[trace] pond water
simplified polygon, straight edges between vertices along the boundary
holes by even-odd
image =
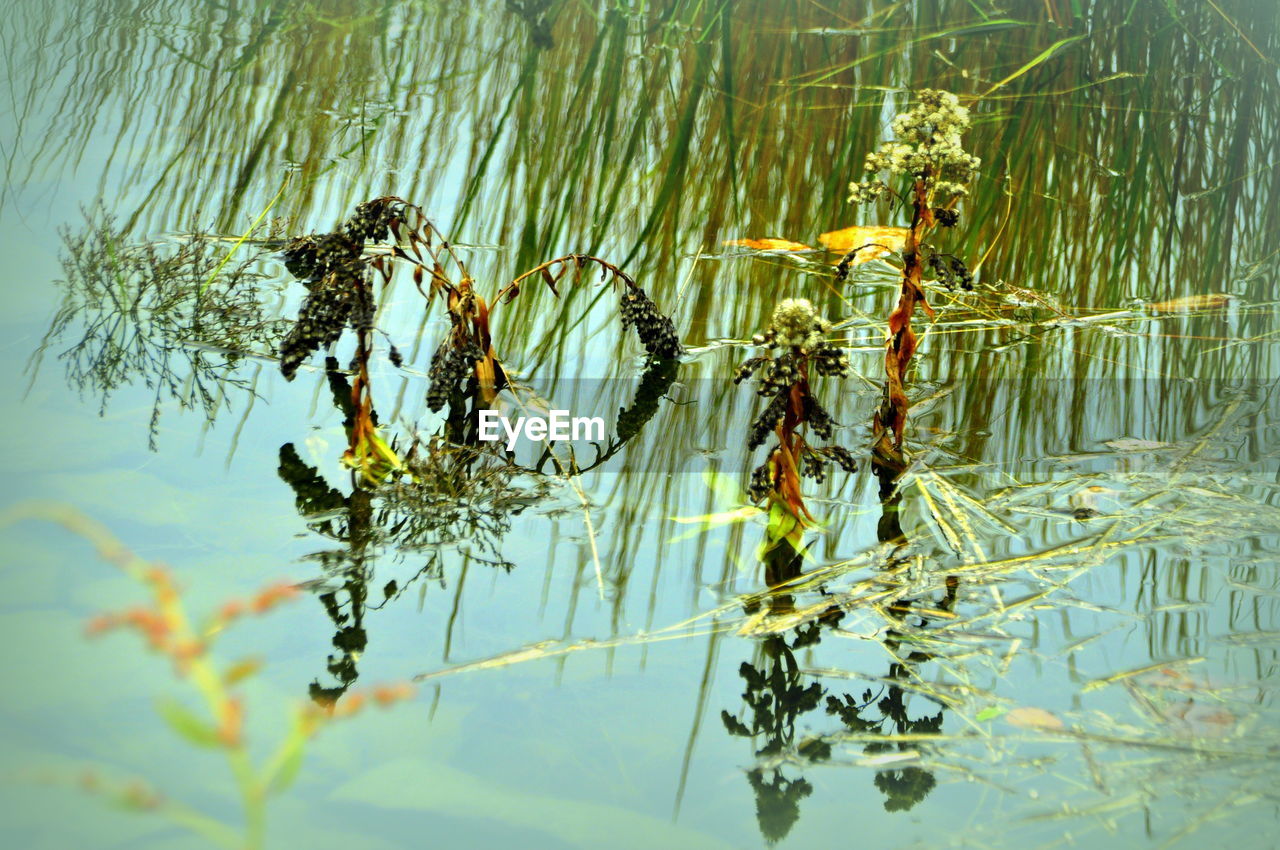
[[[253,657],[257,671],[235,685],[248,757],[262,763],[308,710],[350,714],[309,738],[296,780],[266,802],[266,847],[812,847],[1278,846],[1280,578],[1280,340],[1275,297],[1280,255],[1280,11],[1260,0],[1075,4],[723,2],[194,2],[12,3],[5,17],[0,243],[3,247],[6,504],[0,759],[7,844],[28,847],[208,847],[185,805],[243,834],[245,807],[223,746],[175,733],[174,702],[203,711],[194,681],[127,627],[86,639],[91,618],[148,603],[150,592],[49,516],[90,517],[144,561],[166,565],[193,617],[287,581],[297,597],[226,627],[210,651],[220,669]],[[426,302],[407,262],[379,289],[369,384],[382,435],[417,464],[418,478],[366,483],[343,466],[353,333],[284,380],[276,352],[306,295],[279,253],[289,237],[333,230],[361,202],[389,194],[419,205],[487,298],[546,259],[587,252],[620,267],[670,316],[688,353],[648,369],[643,348],[619,321],[616,285],[590,270],[561,278],[558,298],[536,275],[491,317],[495,349],[514,383],[501,403],[603,418],[605,453],[580,440],[539,465],[539,446],[458,461],[441,442],[450,425],[426,404],[434,351],[451,326],[440,296]],[[872,416],[883,394],[885,332],[902,276],[896,254],[856,265],[842,282],[818,236],[854,225],[906,226],[910,209],[847,204],[848,186],[920,87],[956,91],[973,112],[964,145],[984,162],[939,244],[974,270],[973,290],[926,284],[934,316],[916,312],[905,470],[886,491],[871,466]],[[784,298],[809,298],[852,368],[814,383],[858,469],[803,483],[814,525],[802,560],[760,559],[768,521],[745,493],[767,450],[746,445],[762,400],[732,376]],[[746,238],[784,238],[817,248],[790,252],[725,244]]]

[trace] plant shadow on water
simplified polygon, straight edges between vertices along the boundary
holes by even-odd
[[[199,436],[226,446],[226,468],[207,471],[241,485],[266,479],[298,515],[266,531],[286,541],[326,632],[291,670],[263,672],[319,716],[351,705],[363,676],[417,681],[427,711],[500,705],[516,691],[533,693],[499,758],[485,731],[460,731],[458,762],[478,776],[505,764],[502,792],[601,805],[587,815],[626,846],[810,845],[845,837],[851,806],[866,840],[893,846],[1173,845],[1208,840],[1265,848],[1276,833],[1280,616],[1276,326],[1280,15],[1255,3],[1030,4],[1006,11],[977,2],[870,6],[853,14],[806,2],[427,4],[398,0],[361,15],[338,3],[96,5],[88,15],[20,0],[5,27],[6,44],[30,45],[10,85],[62,95],[28,100],[7,158],[6,199],[26,209],[42,174],[86,175],[111,207],[81,193],[86,228],[63,231],[61,303],[30,367],[32,387],[49,387],[54,357],[95,413],[77,427],[124,444],[141,430],[168,464],[193,463],[181,409],[202,413]],[[444,813],[419,800],[368,807],[368,832],[398,847],[416,838],[375,814],[396,807],[468,824],[495,819],[569,845],[600,846],[599,834],[534,826],[508,803]],[[491,408],[512,417],[566,410],[606,422],[602,439],[485,442],[478,414]],[[537,705],[573,693],[592,707],[539,725]],[[734,385],[735,368],[760,345],[738,376],[759,375],[758,406]],[[191,594],[225,588],[211,572],[184,572]],[[313,810],[328,798],[311,786],[294,789]],[[606,739],[618,763],[593,768]],[[188,533],[217,540],[213,519]],[[566,722],[583,740],[558,744]]]

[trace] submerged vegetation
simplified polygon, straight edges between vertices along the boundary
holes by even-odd
[[[773,2],[386,4],[358,18],[328,1],[240,8],[172,1],[54,14],[20,0],[12,16],[44,49],[13,65],[12,91],[50,74],[76,79],[54,103],[33,82],[7,162],[6,200],[29,201],[19,183],[97,160],[119,202],[64,238],[63,300],[40,350],[60,357],[75,388],[120,414],[94,426],[116,442],[140,405],[172,486],[153,501],[192,499],[225,482],[262,528],[242,549],[299,570],[301,668],[263,672],[312,719],[342,713],[383,670],[422,682],[423,712],[455,749],[416,775],[394,773],[423,754],[372,740],[347,754],[340,788],[295,788],[313,810],[351,803],[525,830],[579,818],[642,846],[749,845],[744,811],[766,843],[820,844],[846,832],[851,803],[871,840],[1039,847],[1247,841],[1274,829],[1277,645],[1280,623],[1276,318],[1280,19],[1245,0],[997,7],[967,2],[839,8]],[[607,438],[506,450],[479,438],[480,411],[535,413],[602,413]],[[199,438],[227,446],[225,470],[184,454],[183,417],[159,417],[172,406],[238,415],[234,428]],[[198,501],[182,540],[221,539],[219,505]],[[222,695],[183,727],[219,733],[235,682]],[[398,818],[370,818],[360,837],[405,844]],[[206,576],[244,599],[243,575],[202,573],[174,587],[194,595]],[[255,760],[244,807],[254,823],[266,774]],[[99,623],[145,630],[157,621],[148,609]],[[667,786],[683,833],[667,833]]]

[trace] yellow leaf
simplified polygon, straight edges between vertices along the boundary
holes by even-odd
[[[1151,304],[1150,309],[1154,312],[1160,313],[1189,312],[1200,310],[1219,309],[1228,305],[1232,299],[1231,295],[1220,293],[1211,293],[1188,296]]]
[[[379,483],[389,475],[403,473],[406,469],[402,461],[391,447],[374,429],[359,438],[355,446],[348,448],[341,460],[347,466],[362,472],[366,480],[372,483]]]
[[[232,665],[224,674],[224,681],[228,686],[237,684],[257,672],[263,665],[262,659],[257,657],[251,657],[239,661]]]
[[[497,395],[496,384],[496,359],[491,346],[484,358],[476,363],[475,371],[482,398],[486,404],[491,403]]]
[[[813,250],[810,246],[789,240],[774,238],[763,238],[759,239],[746,238],[726,241],[722,244],[727,246],[742,247],[765,251],[802,251]]]
[[[830,251],[842,254],[854,249],[859,249],[851,261],[851,265],[861,264],[893,252],[897,252],[902,250],[908,232],[908,228],[880,226],[852,226],[844,229],[821,234],[818,241]]]
[[[669,517],[672,521],[682,524],[701,524],[709,528],[716,526],[750,519],[762,513],[761,509],[754,506],[745,506],[733,510],[686,517],[676,516]]]

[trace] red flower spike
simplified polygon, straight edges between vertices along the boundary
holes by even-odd
[[[372,697],[381,706],[388,706],[398,701],[411,698],[414,693],[414,689],[406,683],[395,683],[395,684],[375,686],[372,690]]]
[[[282,602],[296,597],[299,592],[297,586],[292,584],[277,584],[269,587],[260,592],[256,597],[249,602],[249,608],[256,614],[263,614]]]

